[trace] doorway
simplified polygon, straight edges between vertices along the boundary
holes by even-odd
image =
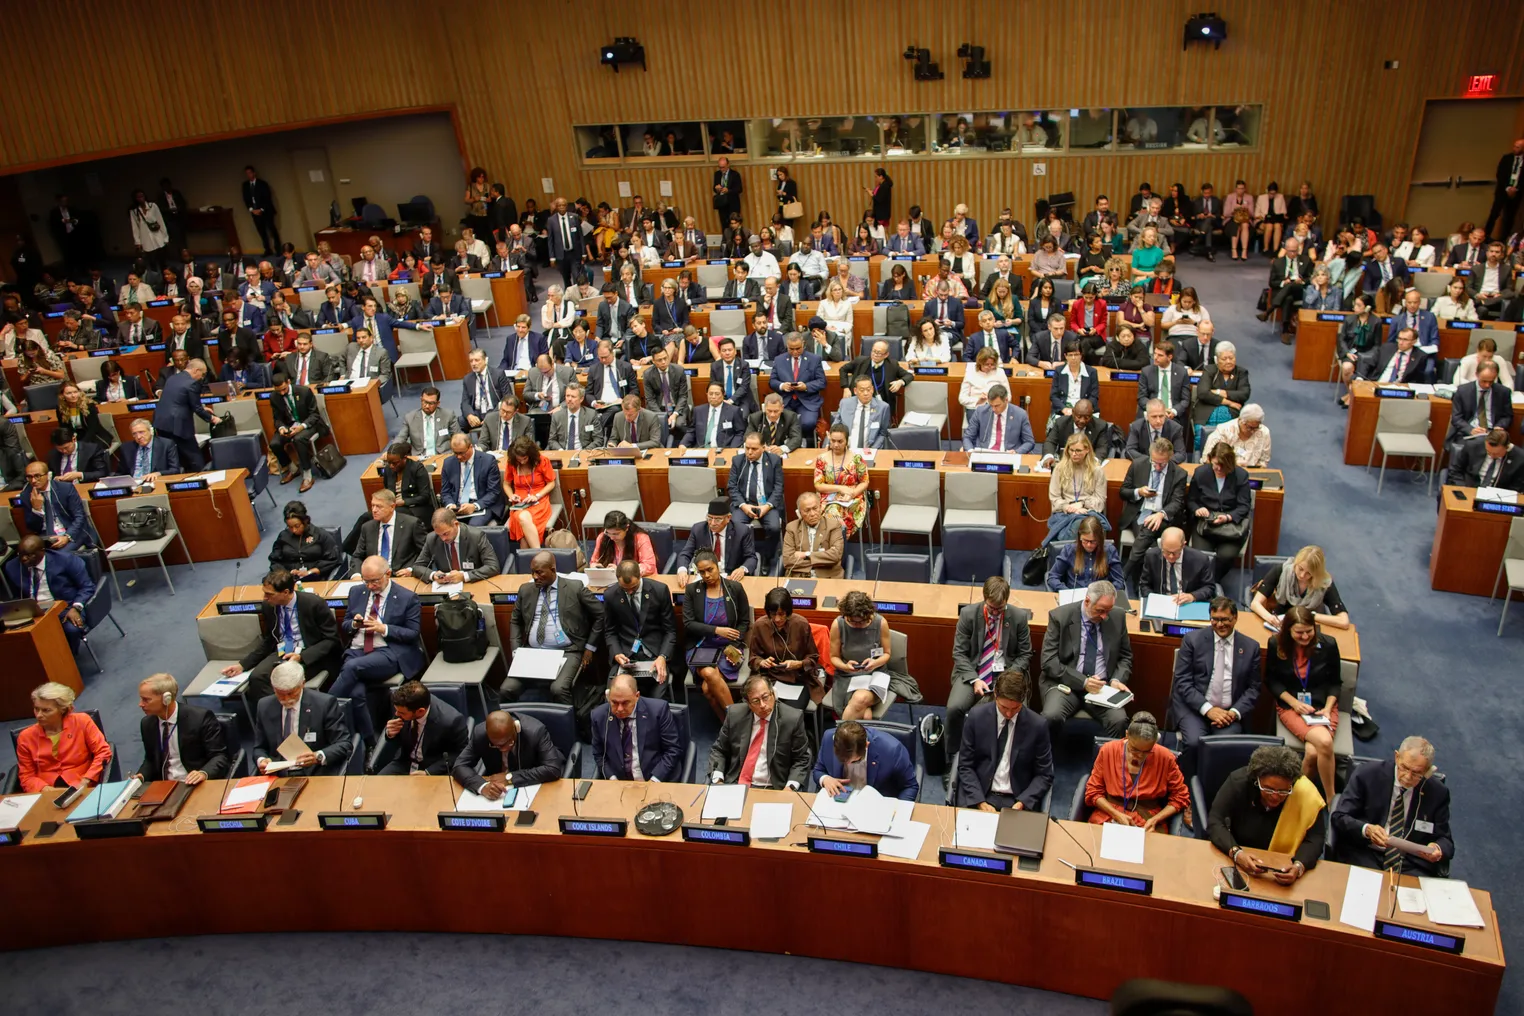
[[[311,236],[318,230],[326,228],[330,225],[330,207],[338,196],[331,170],[327,147],[293,148],[290,152],[292,172],[298,193],[297,210],[306,218],[298,234],[303,237]]]
[[[1487,99],[1431,100],[1426,103],[1404,217],[1411,224],[1424,224],[1437,237],[1449,236],[1462,221],[1484,224],[1493,198],[1497,163],[1516,137],[1524,136],[1524,97]]]

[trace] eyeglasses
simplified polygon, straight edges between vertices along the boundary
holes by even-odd
[[[771,701],[774,697],[772,693],[768,692],[760,695],[748,698],[747,702],[752,705],[761,705]]]
[[[1399,762],[1395,765],[1399,772],[1418,778],[1422,778],[1428,774],[1430,767],[1415,768],[1407,766]]]
[[[1288,796],[1292,793],[1291,789],[1281,790],[1265,787],[1256,779],[1255,786],[1264,795],[1283,798]]]

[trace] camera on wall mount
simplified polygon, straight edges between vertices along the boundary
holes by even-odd
[[[1213,12],[1199,14],[1189,19],[1185,25],[1183,49],[1188,49],[1192,43],[1212,42],[1215,49],[1219,49],[1227,37],[1226,22]]]
[[[600,48],[600,63],[610,67],[617,74],[622,64],[639,64],[642,70],[646,69],[644,46],[632,37],[617,37],[613,42]]]
[[[915,80],[920,81],[942,80],[944,76],[937,63],[931,62],[929,48],[919,48],[912,44],[906,48],[903,54],[904,59],[915,61],[914,74]]]
[[[985,58],[985,48],[964,42],[957,51],[957,57],[966,61],[962,76],[966,79],[986,79],[990,77],[990,63]]]

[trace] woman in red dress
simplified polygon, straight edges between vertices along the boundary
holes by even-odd
[[[507,454],[504,471],[505,489],[509,497],[508,532],[511,539],[519,542],[521,546],[534,549],[541,547],[553,510],[549,497],[556,484],[555,472],[549,460],[542,457],[539,448],[527,434],[513,442]]]

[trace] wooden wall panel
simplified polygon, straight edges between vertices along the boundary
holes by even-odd
[[[122,54],[130,73],[81,74],[76,60],[39,57],[0,91],[0,173],[118,151],[184,144],[220,134],[424,106],[452,107],[468,164],[481,164],[518,199],[545,199],[540,178],[552,177],[559,193],[618,203],[617,182],[625,179],[654,203],[659,179],[673,180],[675,202],[711,224],[705,168],[582,168],[571,124],[907,111],[1250,102],[1266,107],[1258,150],[1224,155],[1152,153],[1047,157],[1048,176],[1033,179],[1028,159],[895,160],[896,215],[917,201],[935,218],[963,199],[982,223],[1009,203],[1026,220],[1038,195],[1072,189],[1085,204],[1098,191],[1127,196],[1145,178],[1160,189],[1177,180],[1195,188],[1205,176],[1224,189],[1242,175],[1257,192],[1272,178],[1288,189],[1305,176],[1328,204],[1346,192],[1373,193],[1387,215],[1400,215],[1425,98],[1462,96],[1469,73],[1496,72],[1499,95],[1524,94],[1524,24],[1517,0],[1411,1],[1221,0],[1211,5],[1229,22],[1229,42],[1220,50],[1181,46],[1183,25],[1200,0],[1072,0],[1066,4],[948,0],[931,9],[908,0],[819,0],[807,5],[719,4],[697,0],[532,0],[499,7],[387,5],[365,17],[358,32],[349,9],[319,6],[288,17],[281,44],[271,45],[271,10],[162,0],[153,16],[106,0],[19,1],[7,7],[11,51],[56,54],[61,26],[78,26]],[[828,208],[843,223],[859,218],[872,163],[821,163],[795,166],[807,209]],[[648,69],[608,70],[597,63],[597,46],[629,34],[645,44]],[[917,83],[901,53],[909,43],[930,48],[947,78]],[[955,50],[962,41],[984,44],[992,78],[965,82]],[[768,212],[765,168],[747,167],[748,218]],[[164,27],[183,27],[195,42],[189,45]],[[435,196],[448,220],[450,196]]]

